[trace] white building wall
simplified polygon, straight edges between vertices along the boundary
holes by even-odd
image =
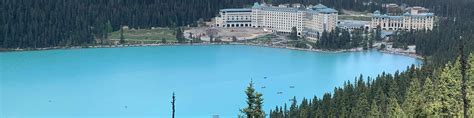
[[[434,15],[431,13],[419,13],[415,12],[415,14],[411,13],[413,14],[406,13],[402,16],[395,16],[381,15],[377,12],[372,16],[371,27],[372,28],[377,28],[377,26],[379,26],[384,30],[421,30],[423,29],[432,30],[434,25]]]
[[[256,27],[254,28],[262,27],[266,29],[270,30],[274,32],[285,33],[290,33],[295,26],[299,35],[303,35],[302,34],[307,28],[309,32],[316,32],[331,31],[336,28],[338,15],[336,10],[328,8],[323,5],[319,5],[319,7],[317,11],[310,8],[305,9],[290,7],[285,6],[277,7],[262,5],[261,6],[257,3],[255,3],[254,7],[248,11],[242,10],[243,12],[234,12],[240,9],[224,9],[219,12],[220,17],[216,17],[216,26],[221,27]],[[320,13],[318,10],[325,10]]]

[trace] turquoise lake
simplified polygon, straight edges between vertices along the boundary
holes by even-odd
[[[0,52],[0,118],[167,118],[171,117],[171,93],[176,92],[176,118],[210,118],[214,115],[218,115],[222,118],[236,117],[240,113],[239,109],[245,107],[245,90],[252,78],[257,91],[263,93],[264,105],[266,112],[278,105],[289,104],[289,99],[296,96],[299,102],[303,97],[311,98],[315,95],[319,97],[328,92],[332,92],[334,88],[342,85],[346,81],[353,81],[355,77],[361,74],[365,76],[375,76],[383,72],[392,73],[398,70],[403,71],[411,64],[420,65],[421,61],[411,57],[381,53],[375,50],[359,52],[333,53],[323,53],[251,46],[229,45],[216,45],[212,46],[172,46],[117,48],[83,49],[18,52]]]

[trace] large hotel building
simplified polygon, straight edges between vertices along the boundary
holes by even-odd
[[[298,35],[304,35],[315,36],[320,33],[324,31],[330,31],[336,28],[338,17],[338,11],[327,7],[323,5],[319,4],[315,6],[310,6],[306,8],[302,7],[299,5],[293,5],[293,7],[286,5],[273,6],[265,4],[254,3],[252,8],[224,9],[220,10],[219,15],[216,19],[216,27],[248,27],[263,28],[270,31],[280,33],[290,33],[293,27],[297,28]]]
[[[407,12],[400,16],[391,16],[386,14],[382,15],[381,15],[379,11],[375,11],[373,14],[371,24],[371,28],[377,28],[379,25],[382,30],[423,30],[421,29],[431,30],[433,29],[434,19],[434,13],[424,12],[421,11],[426,11],[421,9],[421,7],[414,7],[410,9],[410,13],[408,12]]]

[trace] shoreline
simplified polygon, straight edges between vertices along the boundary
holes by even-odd
[[[287,49],[291,50],[306,51],[314,52],[327,53],[338,53],[353,52],[357,52],[366,51],[362,48],[345,49],[335,50],[311,49],[297,48],[295,47],[279,46],[264,44],[241,43],[230,42],[224,43],[210,43],[206,42],[204,43],[178,43],[156,44],[135,44],[113,45],[103,45],[83,46],[61,47],[38,48],[24,49],[2,49],[1,48],[0,53],[9,52],[14,52],[35,51],[57,50],[64,50],[81,49],[85,49],[92,48],[90,49],[99,48],[117,48],[138,47],[146,47],[167,46],[192,46],[219,45],[237,45],[254,46],[272,48]],[[406,56],[418,59],[423,59],[423,57],[415,54],[397,51],[383,50],[378,49],[377,51],[388,54],[392,54]]]

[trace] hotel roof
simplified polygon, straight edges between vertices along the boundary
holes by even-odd
[[[317,5],[312,7],[311,10],[322,13],[337,13],[338,11],[334,9],[330,8],[327,7],[321,4],[319,4]]]
[[[246,8],[233,8],[229,9],[223,9],[219,11],[228,12],[250,12],[253,10]]]
[[[257,2],[255,2],[252,8],[261,8],[261,5]]]
[[[292,7],[282,7],[268,6],[265,4],[260,4],[257,2],[256,1],[252,7],[254,9],[264,9],[270,11],[288,12],[295,12],[308,11],[318,13],[337,13],[338,11],[334,9],[328,7],[321,4],[319,4],[308,9],[303,8],[303,7],[298,8]]]
[[[402,18],[404,16],[420,17],[433,16],[434,16],[434,13],[424,13],[412,14],[408,12],[406,12],[402,15],[398,16],[392,16],[385,14],[381,15],[383,14],[380,14],[380,11],[376,10],[373,14],[374,17],[381,17],[396,18]]]

